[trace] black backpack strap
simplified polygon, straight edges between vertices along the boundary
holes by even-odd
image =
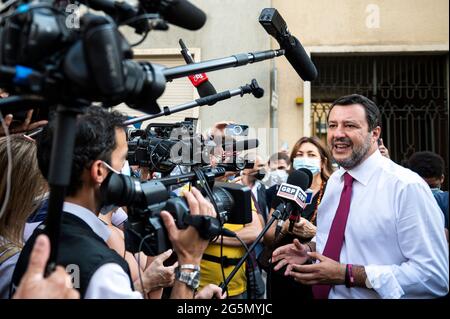
[[[239,263],[240,259],[241,258],[229,258],[226,256],[222,256],[222,258],[216,256],[205,254],[204,253],[202,259],[224,265],[222,266],[226,268],[230,266],[235,266]]]

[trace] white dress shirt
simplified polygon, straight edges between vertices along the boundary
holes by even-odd
[[[117,227],[121,226],[128,218],[128,217],[127,213],[123,210],[124,209],[120,207],[112,214],[111,221],[112,225],[116,226]]]
[[[449,252],[444,230],[444,218],[427,184],[415,173],[382,156],[378,150],[362,163],[347,172],[354,178],[350,210],[345,231],[345,237],[340,256],[340,262],[364,266],[368,279],[373,289],[359,288],[346,288],[344,284],[332,287],[328,298],[430,298],[447,295],[449,287]],[[343,175],[346,171],[342,168],[332,174],[328,182],[317,216],[316,248],[319,253],[323,252],[339,202],[344,183]]]
[[[112,263],[107,263],[97,269],[91,278],[86,291],[84,298],[89,299],[142,299],[142,294],[137,291],[133,291],[130,286],[130,280],[128,275],[118,264]],[[81,219],[100,237],[106,242],[110,235],[110,231],[103,221],[102,221],[91,211],[81,206],[72,203],[64,202],[63,211],[74,215]]]

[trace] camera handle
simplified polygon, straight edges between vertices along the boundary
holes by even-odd
[[[58,105],[56,110],[55,127],[52,145],[51,156],[49,166],[48,181],[50,192],[47,217],[45,223],[45,232],[49,237],[51,245],[50,257],[47,263],[46,272],[46,276],[50,274],[56,268],[59,243],[61,218],[63,205],[67,187],[69,186],[70,182],[72,163],[76,131],[76,119],[78,114],[82,114],[85,110],[85,106],[66,106]]]
[[[225,292],[227,286],[239,269],[248,258],[250,254],[255,248],[257,246],[261,239],[269,229],[273,223],[277,220],[283,220],[287,219],[288,215],[285,204],[281,204],[282,206],[279,210],[279,205],[276,210],[272,213],[272,217],[267,223],[248,250],[240,260],[233,270],[228,276],[225,281],[225,282],[220,284],[220,288],[222,289],[222,292]]]
[[[184,65],[167,68],[163,68],[162,72],[167,81],[199,73],[214,71],[234,67],[238,67],[249,64],[275,58],[285,54],[285,49],[278,49],[276,50],[270,50],[237,54],[232,56],[210,60]]]

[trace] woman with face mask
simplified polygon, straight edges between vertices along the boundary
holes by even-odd
[[[306,168],[311,171],[313,178],[310,189],[312,192],[312,199],[310,204],[302,211],[300,221],[295,224],[291,232],[288,230],[289,226],[289,222],[284,222],[281,231],[276,239],[275,234],[276,223],[269,229],[264,238],[264,243],[273,249],[279,246],[290,243],[296,238],[303,242],[307,242],[316,235],[316,228],[317,210],[323,196],[327,181],[333,170],[332,167],[331,156],[328,150],[317,137],[302,137],[294,146],[290,155],[291,167],[290,171]],[[302,285],[294,281],[290,278],[284,276],[285,269],[283,268],[277,272],[272,271],[270,281],[272,298],[286,298],[293,295],[297,296],[301,296],[306,299],[312,299],[311,287]],[[272,202],[270,216],[281,201],[276,196]]]

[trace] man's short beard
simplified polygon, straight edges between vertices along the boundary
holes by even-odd
[[[340,160],[335,159],[336,163],[340,166],[347,170],[351,169],[355,167],[360,164],[369,151],[371,147],[371,136],[372,135],[368,134],[366,139],[363,144],[359,147],[355,147],[352,149],[352,153],[350,157],[346,159]]]

